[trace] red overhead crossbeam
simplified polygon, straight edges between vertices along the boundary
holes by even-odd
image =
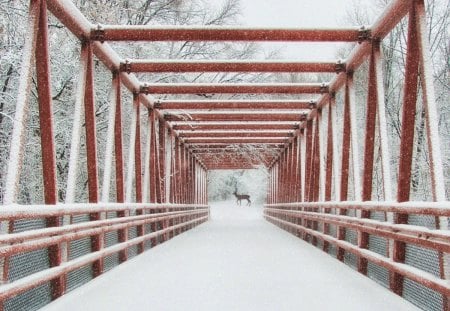
[[[300,122],[304,118],[303,114],[297,113],[264,113],[242,114],[226,113],[218,114],[204,113],[194,112],[196,113],[182,114],[166,114],[164,117],[166,121],[245,121],[285,121]]]
[[[315,100],[163,100],[157,102],[154,104],[155,108],[162,110],[169,109],[181,109],[185,110],[196,109],[207,109],[212,110],[227,109],[231,109],[235,110],[240,109],[278,109],[309,109],[315,106]]]
[[[325,29],[273,29],[230,27],[193,26],[189,27],[175,26],[121,25],[100,25],[91,29],[90,36],[90,40],[105,41],[286,41],[299,42],[303,41],[316,42],[357,42],[366,39],[364,33],[359,28]]]
[[[141,93],[150,94],[216,94],[220,93],[229,94],[244,94],[242,93],[252,94],[319,94],[328,92],[328,88],[326,84],[316,83],[242,83],[228,84],[224,83],[220,84],[208,83],[176,83],[178,84],[154,83],[152,84],[146,83],[141,86],[140,91]]]
[[[291,122],[289,123],[277,123],[273,122],[257,123],[242,122],[238,124],[224,121],[222,122],[216,122],[213,124],[205,122],[194,123],[190,123],[184,122],[184,124],[175,124],[171,127],[175,130],[189,131],[204,130],[224,130],[222,129],[231,130],[287,130],[291,130],[295,129],[299,127],[299,125]]]
[[[219,61],[203,60],[188,60],[184,61],[176,60],[127,60],[120,65],[121,71],[128,72],[145,72],[149,73],[156,72],[331,72],[342,71],[345,67],[344,63],[330,62],[310,62],[288,61],[273,61],[237,60],[223,60]]]

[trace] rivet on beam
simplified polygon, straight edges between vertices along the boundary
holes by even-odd
[[[160,109],[161,107],[161,102],[160,101],[156,101],[153,106],[155,109]]]
[[[312,100],[309,104],[309,108],[312,109],[316,109],[317,105],[317,103],[313,101]],[[323,87],[322,85],[321,89]]]
[[[129,75],[131,71],[131,63],[129,59],[124,60],[126,61],[120,63],[120,71],[123,72],[127,72]]]
[[[363,41],[367,41],[371,39],[371,30],[366,28],[364,27],[366,26],[362,26],[359,31],[358,38],[358,43],[362,43]]]
[[[321,94],[328,93],[328,85],[324,83],[320,86],[320,92]]]
[[[140,86],[140,93],[144,93],[144,94],[148,95],[150,91],[149,85],[146,83],[144,83],[144,84]]]
[[[92,29],[91,32],[90,36],[91,40],[98,41],[100,41],[102,44],[105,40],[104,41],[105,36],[105,32],[102,25],[101,24],[97,24],[96,28]]]
[[[342,72],[345,72],[346,68],[345,62],[344,64],[341,60],[338,60],[336,64],[335,65],[335,70],[336,74],[338,74]]]
[[[300,121],[306,121],[307,119],[307,114],[305,113],[300,116]]]

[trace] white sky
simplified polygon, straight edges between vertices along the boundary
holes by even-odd
[[[369,0],[240,0],[242,9],[242,21],[246,26],[274,27],[327,28],[350,26],[360,26],[358,25],[350,25],[343,20],[348,10],[359,3],[364,4],[369,2]],[[343,44],[341,43],[274,43],[267,46],[278,51],[279,48],[285,58],[304,60],[335,60],[335,49]]]

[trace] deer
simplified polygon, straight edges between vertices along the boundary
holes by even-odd
[[[242,195],[237,194],[237,190],[235,190],[233,194],[235,195],[236,199],[237,199],[236,204],[241,205],[241,200],[247,200],[247,206],[251,206],[251,203],[250,196],[246,194],[240,194]]]

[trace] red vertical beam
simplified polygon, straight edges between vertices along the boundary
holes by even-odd
[[[193,181],[193,171],[192,173],[193,168],[192,161],[192,157],[190,153],[188,151],[187,156],[187,160],[188,166],[187,170],[188,178],[188,203],[191,204],[193,203]]]
[[[196,178],[195,165],[195,160],[193,156],[191,154],[190,157],[190,166],[191,184],[190,182],[191,187],[190,196],[190,203],[193,204],[195,203],[195,182]]]
[[[149,188],[150,194],[150,202],[155,203],[157,202],[157,198],[159,193],[158,176],[159,171],[158,170],[158,162],[157,143],[156,126],[155,112],[152,108],[149,111],[149,125],[151,129],[150,152],[150,190]]]
[[[334,128],[333,130],[332,113],[332,105],[334,105],[334,95],[330,99],[328,107],[327,132],[326,162],[325,175],[325,186],[324,201],[331,201],[332,191],[332,183],[333,161],[333,134]],[[328,223],[323,223],[323,232],[328,235],[330,232],[330,227]],[[327,253],[329,248],[329,244],[327,241],[323,241],[323,251]],[[330,213],[332,209],[325,208],[324,213]]]
[[[410,193],[411,170],[414,144],[414,132],[418,81],[419,55],[418,36],[416,25],[416,8],[415,1],[413,1],[410,9],[409,16],[407,50],[404,87],[403,94],[402,121],[399,164],[399,172],[397,192],[397,201],[402,202],[409,201]],[[390,289],[400,296],[403,292],[403,276],[397,273],[392,272],[390,275]],[[394,241],[393,248],[393,260],[396,262],[404,262],[406,245],[404,242]],[[394,223],[405,224],[408,222],[408,214],[395,214]]]
[[[179,203],[179,199],[180,187],[179,189],[180,183],[179,179],[180,173],[179,175],[180,169],[179,159],[180,143],[178,137],[176,137],[175,140],[174,147],[174,151],[175,153],[173,159],[174,157],[174,170],[173,174],[174,184],[173,188],[174,194],[174,203]]]
[[[334,128],[333,130],[332,113],[332,105],[334,105],[334,98],[331,98],[329,104],[328,116],[327,123],[327,148],[326,165],[325,188],[325,198],[324,196],[325,201],[331,201],[332,192],[333,162],[333,134]]]
[[[151,203],[156,203],[158,200],[159,189],[158,178],[158,160],[157,145],[156,124],[155,112],[153,109],[149,109],[148,119],[150,131],[150,165],[149,163],[150,170],[149,197]],[[151,226],[151,231],[154,232],[157,230],[157,226],[155,222],[152,222],[150,226]],[[154,246],[158,243],[158,239],[154,237],[151,241],[151,245]]]
[[[277,201],[278,203],[282,202],[282,194],[281,192],[282,188],[283,166],[283,152],[284,152],[283,150],[279,157],[278,162],[277,182]]]
[[[313,122],[312,120],[308,120],[306,124],[306,155],[305,178],[305,200],[307,201],[311,201],[311,181],[312,173],[313,145]]]
[[[166,199],[166,191],[165,187],[166,183],[165,177],[166,161],[166,131],[165,122],[161,120],[159,120],[159,130],[158,134],[159,144],[158,148],[159,156],[159,184],[160,194],[159,201],[157,202],[161,203],[166,202],[165,197]]]
[[[48,42],[47,8],[46,1],[41,1],[38,25],[37,41],[35,53],[36,65],[36,72],[40,123],[41,149],[44,189],[44,198],[45,204],[56,204],[58,199],[58,195],[56,175],[56,154],[54,141],[52,104],[51,89],[50,66]],[[65,277],[54,278],[51,282],[52,292],[52,300],[60,296],[65,292]],[[60,245],[53,245],[48,248],[49,261],[51,267],[57,266],[61,264],[61,250]],[[45,219],[47,227],[59,226],[60,222],[58,217],[50,217]]]
[[[113,81],[112,83],[115,90],[115,97],[114,101],[115,107],[114,139],[115,168],[116,197],[116,201],[119,203],[124,203],[124,175],[123,154],[122,131],[121,97],[121,87],[120,76],[117,72],[113,72]],[[127,239],[127,229],[118,230],[118,242],[125,242]],[[126,261],[128,257],[127,250],[119,251],[119,261],[122,262]],[[117,213],[117,217],[125,217],[125,213],[126,212],[122,211]]]
[[[313,201],[318,201],[319,199],[320,185],[320,156],[321,158],[320,149],[320,121],[319,123],[321,111],[317,111],[318,115],[317,115],[315,124],[314,141],[314,154],[313,165],[314,169],[313,192]]]
[[[291,202],[291,186],[292,170],[291,166],[292,162],[291,163],[292,151],[292,146],[293,145],[289,144],[286,150],[286,187],[285,185],[286,192],[285,196],[286,200],[286,202]]]
[[[278,198],[277,202],[283,202],[282,194],[283,184],[282,186],[283,172],[283,160],[282,153],[280,156],[278,168]]]
[[[134,168],[135,182],[135,199],[137,203],[142,203],[142,171],[141,148],[141,137],[140,114],[140,103],[138,94],[133,94],[133,104],[135,108],[136,119],[135,128],[136,135],[135,133],[134,150],[134,160],[135,164]],[[144,227],[145,226],[141,225],[137,227],[137,236],[144,236]],[[144,250],[144,243],[139,243],[137,247],[138,247],[138,253],[142,253]],[[136,212],[136,215],[142,215],[143,213],[142,209],[138,209]]]
[[[296,155],[295,151],[297,147],[296,144],[295,139],[294,139],[291,144],[290,169],[291,171],[290,174],[291,175],[290,182],[290,202],[296,202],[295,197],[296,189],[295,191],[296,183],[296,168],[295,164],[296,159]]]
[[[175,177],[176,171],[175,167],[176,159],[176,144],[175,137],[174,133],[170,132],[170,134],[169,132],[171,144],[170,145],[171,150],[170,165],[170,173],[169,180],[170,178],[169,190],[170,188],[169,195],[169,202],[174,203],[175,203],[175,194],[176,188],[175,184],[176,176]]]
[[[311,178],[312,186],[312,201],[317,202],[319,197],[320,161],[320,146],[319,148],[320,140],[320,118],[319,114],[322,113],[318,111],[318,115],[316,116],[314,136],[314,147],[312,163],[313,169],[312,168],[313,173],[313,177]],[[316,231],[318,230],[318,221],[312,221],[312,229]],[[317,246],[317,238],[314,236],[312,239],[312,244]]]
[[[184,159],[185,155],[185,147],[184,145],[180,145],[180,151],[179,149],[180,155],[179,153],[180,177],[179,175],[180,181],[180,185],[179,190],[180,194],[180,202],[178,203],[185,203],[185,190],[186,186],[185,177],[185,163]]]
[[[285,150],[285,152],[283,156],[284,160],[284,173],[285,171],[284,178],[283,186],[284,196],[284,202],[289,202],[289,178],[290,176],[289,163],[290,165],[289,160],[290,149],[288,145]]]
[[[362,197],[362,201],[370,201],[372,197],[373,164],[374,160],[375,129],[376,129],[376,116],[378,97],[376,68],[375,55],[375,51],[379,49],[379,41],[373,40],[372,43],[372,51],[370,57],[368,79],[368,93],[366,113],[365,145],[364,154],[363,182]],[[369,235],[364,232],[358,232],[359,236],[358,241],[358,246],[365,249],[368,247],[369,239]],[[367,275],[367,266],[368,262],[366,258],[358,257],[358,271],[363,274]],[[370,218],[370,212],[364,209],[361,213],[361,218]]]
[[[340,191],[340,201],[346,201],[348,196],[348,188],[349,168],[350,146],[351,131],[350,128],[350,81],[352,78],[353,73],[348,73],[345,88],[344,111],[343,133],[342,152],[341,172]],[[346,232],[345,231],[345,227],[340,226],[337,230],[337,238],[341,240],[345,239]],[[337,255],[337,259],[343,261],[344,259],[345,250],[341,248],[338,248]],[[346,215],[346,210],[340,208],[339,213],[341,215]]]
[[[303,193],[304,193],[304,184],[303,176],[305,172],[303,171],[304,169],[303,164],[305,160],[304,155],[303,157],[303,152],[302,148],[304,148],[303,144],[304,136],[304,131],[302,128],[298,137],[299,141],[299,151],[298,149],[299,157],[298,165],[299,183],[299,200],[301,203],[304,199]]]
[[[293,201],[298,203],[299,199],[298,197],[299,193],[299,161],[299,155],[298,153],[299,149],[298,136],[296,136],[293,141],[293,160],[292,158],[293,166]]]
[[[134,146],[135,150],[134,154],[135,160],[134,158],[135,164],[135,188],[136,202],[142,202],[142,170],[141,147],[141,137],[140,114],[140,103],[138,94],[133,94],[133,103],[136,108],[136,134]]]
[[[423,104],[426,110],[426,120],[428,144],[428,153],[430,161],[431,180],[433,200],[438,201],[446,201],[444,172],[443,168],[438,127],[439,122],[436,105],[435,94],[433,84],[433,76],[431,58],[429,48],[429,44],[427,36],[427,27],[424,0],[417,0],[416,5],[418,42],[420,59],[420,78],[422,89]],[[440,278],[450,280],[450,254],[439,252],[440,272]],[[444,217],[436,218],[436,229],[449,230],[448,218]],[[450,311],[450,296],[443,295],[443,310]]]
[[[87,166],[88,180],[88,199],[90,203],[97,203],[99,198],[98,188],[98,173],[96,137],[97,137],[95,112],[94,91],[94,83],[93,56],[92,47],[90,43],[82,43],[82,50],[86,51],[86,68],[84,92],[85,125],[86,139]],[[103,235],[96,235],[91,237],[91,251],[97,251],[103,249]],[[103,259],[99,259],[93,263],[93,275],[95,277],[103,273]],[[100,220],[101,216],[100,213],[92,213],[89,215],[90,221],[95,221]]]

